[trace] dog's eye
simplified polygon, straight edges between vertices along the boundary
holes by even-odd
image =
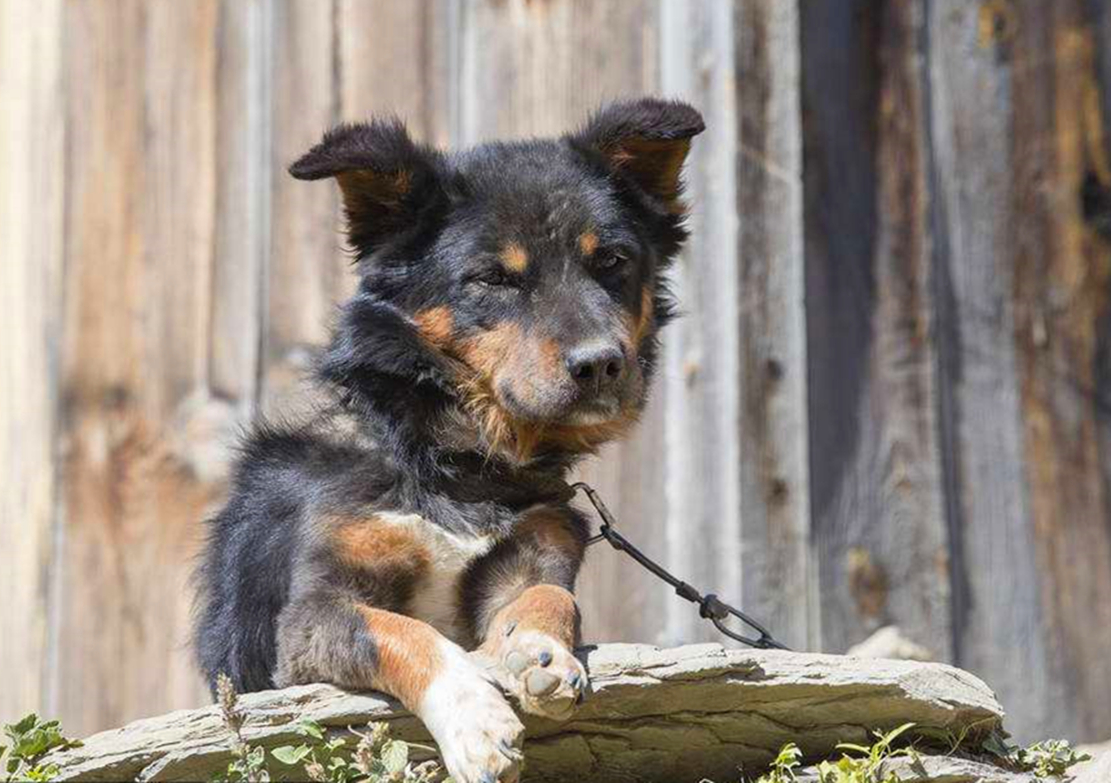
[[[598,253],[595,262],[599,269],[610,271],[615,271],[623,266],[627,261],[627,257],[619,251],[608,250]]]
[[[471,277],[470,281],[479,285],[489,287],[516,287],[517,281],[504,271],[497,268],[491,268],[482,271]]]

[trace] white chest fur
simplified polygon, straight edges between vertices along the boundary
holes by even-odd
[[[382,522],[403,527],[424,550],[429,560],[429,567],[415,585],[413,593],[405,610],[405,614],[428,623],[453,641],[460,641],[463,631],[459,615],[460,579],[473,561],[485,554],[493,547],[495,540],[493,536],[466,536],[447,531],[415,514],[408,515],[387,513],[377,516]]]

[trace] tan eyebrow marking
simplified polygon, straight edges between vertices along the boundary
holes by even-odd
[[[518,273],[522,272],[528,267],[528,255],[524,248],[517,242],[509,242],[502,250],[499,257],[503,266],[510,271]]]
[[[589,256],[594,254],[598,247],[599,243],[598,236],[592,231],[586,231],[581,234],[578,239],[579,247],[583,254]]]

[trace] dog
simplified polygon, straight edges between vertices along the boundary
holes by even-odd
[[[458,783],[516,781],[521,767],[522,724],[492,679],[494,670],[524,711],[558,720],[567,719],[588,688],[587,672],[574,654],[581,627],[573,591],[589,532],[587,520],[571,506],[566,474],[575,462],[628,430],[642,410],[658,352],[658,333],[674,312],[664,273],[687,237],[681,172],[693,138],[705,128],[699,112],[682,102],[646,98],[612,103],[596,112],[580,129],[557,138],[491,143],[449,154],[414,142],[396,118],[339,126],[289,168],[301,180],[335,178],[341,191],[359,290],[342,309],[314,374],[328,401],[303,423],[256,423],[244,437],[226,505],[208,524],[208,539],[197,571],[196,654],[211,687],[223,672],[241,693],[319,681],[391,694],[423,721],[440,749],[446,768]]]

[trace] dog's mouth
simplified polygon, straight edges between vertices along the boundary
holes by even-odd
[[[574,426],[604,424],[620,417],[623,411],[623,390],[619,389],[587,398],[580,398],[556,388],[546,395],[530,395],[535,402],[526,402],[510,383],[502,383],[497,386],[495,395],[498,403],[509,416],[522,423],[535,426]]]

